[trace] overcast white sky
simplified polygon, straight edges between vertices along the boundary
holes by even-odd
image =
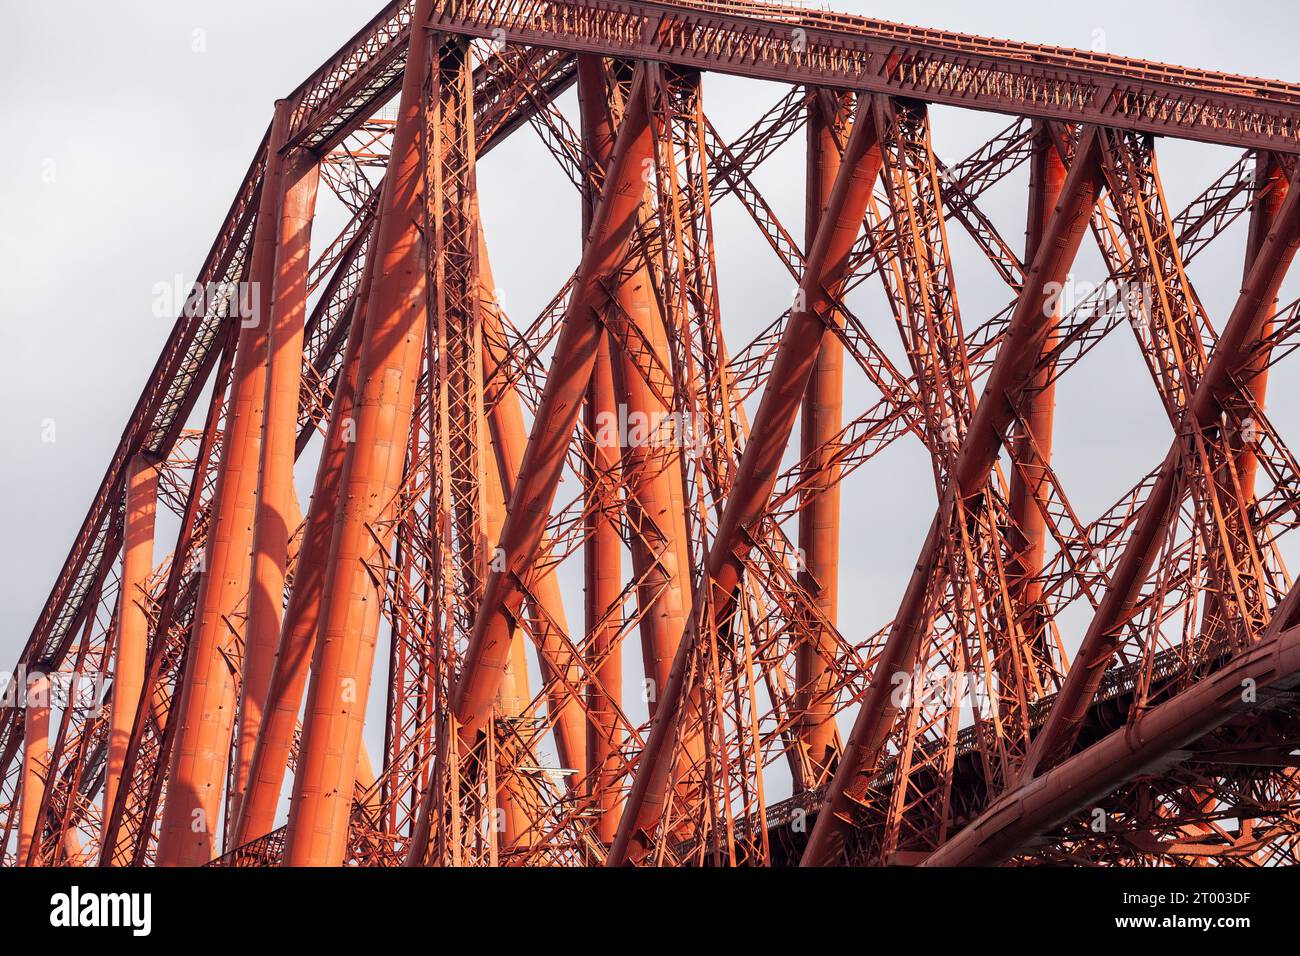
[[[0,393],[0,670],[9,667],[29,632],[170,326],[151,314],[154,284],[197,270],[279,97],[286,94],[379,9],[379,3],[336,0],[116,0],[112,2],[0,2],[0,196],[0,352],[6,363]],[[1294,50],[1300,16],[1294,2],[1074,2],[841,0],[836,8],[923,25],[1085,48],[1101,43],[1109,52],[1289,80],[1299,79]],[[1122,330],[1064,380],[1057,434],[1058,465],[1080,511],[1089,519],[1165,455],[1171,433],[1130,336]],[[550,298],[577,261],[577,200],[551,160],[526,128],[482,164],[485,222],[507,308],[525,321]],[[847,483],[842,629],[861,638],[891,617],[935,502],[926,458],[915,446],[893,450]],[[743,214],[729,203],[717,213],[723,315],[733,353],[787,303],[790,281]],[[1180,207],[1233,162],[1230,150],[1160,141],[1161,170],[1174,207]],[[969,329],[1006,303],[1007,292],[962,236],[952,238],[962,313]],[[1192,276],[1218,325],[1239,285],[1243,232],[1238,228],[1194,265]],[[705,107],[723,133],[741,131],[781,94],[771,85],[709,79]],[[792,232],[801,236],[802,178],[797,147],[779,152],[758,180]],[[935,149],[949,161],[962,157],[1008,120],[984,114],[935,110]],[[1023,177],[991,192],[988,210],[1007,239],[1019,247],[1024,231]],[[1284,365],[1269,408],[1285,437],[1299,443],[1300,400]],[[892,322],[865,288],[854,310],[896,348]],[[873,398],[868,387],[851,382],[849,415]],[[566,574],[571,622],[580,608],[576,579]],[[1077,267],[1103,278],[1095,254]],[[54,421],[56,441],[41,440],[48,420]]]

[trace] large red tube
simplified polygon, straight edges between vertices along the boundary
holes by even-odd
[[[622,542],[619,525],[606,511],[618,494],[617,487],[596,487],[602,473],[617,474],[618,452],[600,441],[601,420],[617,413],[609,336],[601,336],[586,398],[584,420],[588,432],[596,438],[587,444],[588,470],[584,478],[588,488],[588,510],[584,559],[587,662],[594,679],[588,682],[586,696],[586,739],[587,797],[594,805],[596,834],[605,845],[612,841],[618,818],[618,749],[622,738],[616,713],[621,706],[622,656],[618,635],[623,619],[618,602],[622,589]],[[587,172],[607,166],[612,152],[615,134],[604,60],[581,54],[577,59],[578,85],[582,135]],[[583,236],[588,234],[598,198],[588,179],[583,190],[582,220]]]
[[[104,804],[106,819],[115,800],[144,683],[147,657],[149,620],[142,603],[146,598],[147,583],[153,569],[154,536],[159,472],[158,464],[147,456],[137,455],[131,460],[126,477],[123,556],[113,672],[113,685],[110,706]]]
[[[1099,801],[1136,776],[1168,767],[1171,757],[1233,717],[1296,701],[1300,680],[1300,627],[1296,627],[1300,590],[1294,587],[1277,611],[1263,639],[1225,667],[1195,683],[1175,697],[1141,713],[1128,724],[1043,775],[995,800],[984,813],[923,862],[925,866],[988,865],[1005,859],[1040,834]],[[1255,689],[1255,697],[1244,694],[1247,687]]]
[[[246,787],[255,744],[264,711],[281,628],[289,544],[297,511],[293,482],[307,297],[311,229],[319,178],[319,163],[307,154],[296,156],[288,173],[279,222],[275,284],[269,332],[269,353],[251,577],[248,606],[230,811],[237,820]],[[281,101],[279,109],[289,109],[288,101]]]
[[[809,486],[799,514],[798,545],[801,557],[800,582],[829,626],[836,625],[838,606],[840,530],[840,486],[830,444],[842,428],[844,345],[837,336],[823,337],[803,401],[800,433],[802,461],[820,452],[817,481]],[[833,701],[828,692],[832,684],[835,641],[827,629],[819,626],[796,647],[796,698],[799,715],[798,735],[803,754],[797,764],[802,779],[795,781],[799,791],[818,787],[827,782],[839,753]],[[847,97],[811,88],[807,95],[807,172],[805,206],[805,244],[810,249],[831,195],[841,161],[835,131],[845,125]]]
[[[378,257],[362,344],[355,412],[355,441],[349,444],[341,475],[320,617],[320,627],[313,657],[299,759],[286,833],[285,865],[340,866],[346,853],[349,819],[380,614],[380,600],[366,564],[392,535],[378,521],[400,485],[424,343],[426,264],[420,228],[423,217],[423,170],[420,141],[425,120],[423,89],[429,74],[430,38],[425,32],[433,0],[417,0],[388,172],[384,181],[377,241],[371,254]]]
[[[285,613],[248,776],[248,788],[236,819],[233,844],[238,847],[272,831],[316,641],[324,580],[342,466],[355,429],[354,404],[360,361],[360,348],[366,322],[366,307],[373,274],[375,232],[352,314],[342,367],[339,373],[296,566],[294,583]]]
[[[514,491],[500,544],[505,569],[490,574],[452,702],[460,733],[471,743],[488,718],[508,658],[514,622],[524,598],[515,575],[526,577],[538,550],[604,330],[596,316],[605,294],[601,284],[618,265],[646,189],[642,163],[651,158],[651,137],[644,88],[644,68],[639,68],[637,82],[621,127],[591,233],[582,260]]]
[[[1038,611],[1043,587],[1038,577],[1042,569],[1046,537],[1046,524],[1038,495],[1042,490],[1025,474],[1034,475],[1051,462],[1055,400],[1054,368],[1046,366],[1040,369],[1019,400],[1020,418],[1013,435],[1014,460],[1021,463],[1010,475],[1009,506],[1013,524],[1007,533],[1013,553],[1008,564],[1009,585],[1017,608],[1035,608],[1027,620],[1025,631],[1040,657],[1047,652],[1047,623]],[[1025,261],[1033,263],[1064,186],[1066,170],[1044,124],[1036,124],[1030,172],[1030,186]],[[1056,338],[1055,328],[1060,320],[1059,304],[1054,302],[1042,320],[1052,328],[1044,346],[1050,350]]]
[[[844,156],[824,217],[806,261],[798,299],[786,327],[710,553],[703,587],[712,588],[713,627],[723,629],[734,610],[734,597],[744,567],[738,551],[744,530],[763,515],[812,372],[834,298],[845,277],[850,250],[862,226],[872,187],[882,164],[869,96],[860,98]],[[621,820],[617,837],[605,864],[619,865],[648,851],[654,827],[662,812],[672,761],[672,743],[686,703],[685,679],[699,626],[698,617],[679,646]]]
[[[1128,618],[1164,539],[1181,482],[1185,436],[1215,423],[1237,383],[1237,374],[1248,360],[1300,241],[1300,197],[1293,177],[1288,193],[1254,259],[1250,272],[1177,433],[1109,582],[1109,586],[1086,633],[1047,720],[1032,745],[1022,775],[1027,780],[1067,754],[1115,650],[1120,634],[1119,624]]]
[[[229,395],[204,565],[179,699],[170,719],[179,719],[173,744],[157,856],[158,866],[197,866],[208,862],[217,854],[216,835],[228,767],[237,693],[231,662],[239,636],[233,632],[231,623],[247,598],[268,355],[268,330],[274,274],[278,215],[284,176],[281,149],[288,129],[288,111],[277,109],[269,140],[249,272],[257,305],[257,315],[243,318]]]
[[[895,674],[910,673],[928,622],[923,618],[926,598],[947,529],[944,519],[954,494],[967,498],[979,492],[990,471],[1015,412],[1013,402],[1032,377],[1053,326],[1042,321],[1077,252],[1101,188],[1099,137],[1095,129],[1084,129],[1069,174],[1009,322],[1006,336],[997,356],[953,470],[953,482],[932,523],[841,758],[839,765],[828,788],[800,865],[826,865],[834,862],[851,816],[851,786],[875,764],[899,710],[893,698]]]
[[[35,858],[40,835],[40,809],[44,798],[49,767],[50,681],[44,673],[30,675],[22,691],[24,695],[22,774],[17,852],[18,865],[27,866],[37,862]]]

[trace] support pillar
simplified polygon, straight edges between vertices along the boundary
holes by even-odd
[[[1254,187],[1259,197],[1251,212],[1247,239],[1243,281],[1247,278],[1286,196],[1289,185],[1275,154],[1261,151],[1257,154],[1254,172]],[[1268,382],[1268,355],[1263,355],[1243,374],[1256,406],[1264,409]],[[1258,457],[1248,448],[1242,448],[1237,467],[1243,493],[1253,495],[1258,469]],[[1272,316],[1276,314],[1278,304],[1276,296],[1267,308],[1268,315],[1259,332],[1261,338],[1267,338],[1275,329]]]
[[[294,581],[285,613],[248,774],[247,791],[236,818],[233,845],[238,847],[270,832],[273,828],[317,636],[326,565],[343,462],[355,433],[354,404],[368,296],[372,283],[375,243],[378,229],[373,229],[368,257],[351,318],[349,333],[309,505]]]
[[[106,820],[114,804],[144,684],[147,657],[149,621],[142,604],[147,595],[147,583],[153,569],[154,536],[159,472],[158,464],[145,455],[136,455],[129,464],[126,478],[122,568],[109,718],[108,749],[105,772],[104,816]]]
[[[30,675],[26,681],[23,724],[22,784],[19,834],[16,858],[19,866],[30,866],[36,861],[32,858],[38,849],[40,833],[40,810],[45,793],[49,759],[50,689],[49,678],[43,673]]]
[[[968,499],[982,491],[1015,414],[1013,403],[1031,380],[1052,330],[1041,321],[1053,291],[1066,276],[1081,243],[1101,189],[1100,138],[1094,128],[1083,129],[1068,177],[1008,323],[1007,332],[952,470],[952,478],[931,525],[888,638],[877,662],[840,762],[825,795],[800,865],[827,865],[836,861],[852,817],[852,787],[875,765],[900,709],[893,699],[896,675],[913,673],[917,653],[929,623],[925,615],[928,592],[945,547],[949,518],[957,498]]]
[[[555,354],[521,466],[500,544],[505,570],[491,573],[453,698],[455,718],[465,743],[472,744],[489,716],[509,653],[510,642],[524,596],[516,578],[527,576],[540,547],[551,506],[604,331],[596,312],[603,304],[602,284],[621,263],[624,247],[645,193],[642,162],[652,158],[652,140],[645,97],[645,67],[641,67],[622,123],[593,224],[555,350]]]
[[[242,636],[234,630],[235,618],[248,595],[268,352],[268,332],[274,279],[276,236],[284,176],[281,148],[287,135],[288,113],[278,109],[270,133],[248,276],[253,285],[256,315],[240,317],[241,326],[224,425],[203,573],[196,602],[194,623],[178,700],[170,719],[179,720],[172,748],[157,856],[159,866],[200,866],[218,854],[216,837],[227,775],[237,700],[236,675],[232,668]]]
[[[798,545],[802,560],[799,580],[826,621],[833,626],[837,622],[840,530],[840,485],[829,445],[842,429],[844,347],[839,337],[823,336],[803,402],[801,428],[801,460],[824,449],[817,482],[809,486],[799,514]],[[828,696],[833,677],[832,663],[836,652],[833,637],[820,627],[796,648],[797,707],[800,715],[799,738],[803,753],[798,765],[804,778],[795,782],[798,791],[819,787],[828,780],[839,753],[833,699]],[[812,249],[840,167],[840,151],[834,131],[846,132],[848,100],[847,96],[810,88],[807,94],[807,172],[805,214],[805,248]]]
[[[599,473],[614,474],[618,466],[617,450],[601,440],[601,424],[617,414],[609,335],[600,338],[584,409],[584,423],[592,438],[588,443],[586,543],[584,551],[585,613],[588,673],[596,678],[588,683],[586,695],[586,738],[587,796],[593,803],[596,835],[606,845],[612,841],[617,824],[618,802],[617,781],[619,773],[617,754],[621,739],[616,713],[621,704],[622,656],[618,635],[622,622],[621,605],[617,607],[622,589],[622,540],[619,525],[606,511],[618,494],[617,488],[597,487]],[[599,197],[592,187],[591,170],[607,166],[614,146],[614,126],[610,109],[606,67],[601,57],[582,55],[578,57],[578,91],[584,152],[588,175],[584,183],[582,214],[583,236],[588,235]]]
[[[743,537],[747,529],[760,518],[768,502],[810,378],[831,311],[829,294],[835,294],[845,278],[850,251],[863,222],[870,194],[882,163],[868,95],[859,98],[853,125],[826,212],[807,259],[796,308],[792,309],[712,546],[701,587],[709,589],[710,622],[701,622],[698,613],[680,645],[634,780],[615,843],[605,863],[614,867],[646,853],[663,807],[673,758],[672,744],[687,701],[686,674],[700,628],[726,629],[735,608],[735,595],[741,581]]]
[[[300,753],[286,833],[285,864],[293,866],[339,866],[346,853],[349,819],[380,615],[380,598],[365,564],[391,538],[378,523],[400,487],[425,336],[427,272],[420,226],[424,218],[422,139],[425,118],[423,89],[428,81],[432,40],[426,33],[433,0],[417,0],[388,172],[384,182],[377,240],[371,254],[378,257],[362,343],[355,413],[355,442],[349,445],[342,470],[301,741]]]
[[[517,630],[512,644],[510,659],[504,671],[497,701],[498,714],[510,718],[517,718],[524,714],[531,702],[524,633]],[[528,815],[526,796],[520,792],[518,775],[513,779],[498,772],[495,799],[504,817],[504,830],[501,835],[502,850],[522,849],[531,822]],[[488,543],[499,540],[505,516],[506,502],[498,464],[494,456],[489,456],[481,463],[485,484],[480,499],[484,538]],[[484,416],[477,434],[487,434],[487,421]],[[431,800],[437,784],[434,775],[427,800]],[[535,838],[538,834],[534,832],[528,836]]]
[[[299,154],[291,158],[279,221],[274,294],[269,333],[269,357],[265,391],[265,413],[261,444],[256,520],[253,537],[252,577],[249,594],[230,813],[236,820],[247,785],[254,748],[264,709],[280,634],[290,539],[297,513],[293,480],[296,452],[311,235],[319,178],[319,164],[313,155]],[[287,112],[292,105],[285,99],[276,108]]]
[[[1017,612],[1029,609],[1023,630],[1038,659],[1045,660],[1048,648],[1048,624],[1041,612],[1042,586],[1038,576],[1042,570],[1047,527],[1036,494],[1046,491],[1025,476],[1039,474],[1051,461],[1055,400],[1054,367],[1045,366],[1034,376],[1019,401],[1020,418],[1013,431],[1013,460],[1021,464],[1010,471],[1009,505],[1014,526],[1009,532],[1012,554],[1008,564],[1008,580]],[[1033,263],[1063,188],[1067,172],[1044,122],[1035,122],[1033,150],[1031,158],[1025,262]],[[1059,299],[1053,301],[1041,320],[1051,328],[1045,342],[1045,350],[1054,347],[1060,318]]]

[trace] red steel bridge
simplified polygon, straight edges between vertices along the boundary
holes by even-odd
[[[918,864],[1278,865],[1300,858],[1300,598],[1281,554],[1300,517],[1300,466],[1265,412],[1272,367],[1300,345],[1300,306],[1279,293],[1300,241],[1300,86],[747,0],[417,0],[391,3],[276,108],[15,667],[17,700],[0,711],[0,847],[5,865],[737,865]],[[1055,383],[1109,336],[1134,340],[1169,424],[1168,443],[1134,466],[1130,490],[1096,515],[1075,508],[1052,463]],[[536,133],[572,184],[582,220],[581,256],[538,315],[507,314],[499,300],[479,206],[477,160],[511,137]],[[934,514],[892,618],[870,632],[841,622],[841,513],[899,507],[900,502],[840,493],[843,480],[896,443],[918,443],[933,475],[909,505]],[[756,338],[729,336],[719,304],[713,211],[726,205],[756,227],[797,291]],[[1232,163],[1183,208],[1168,202],[1156,154],[1171,138],[1231,147]],[[791,140],[807,155],[802,233],[789,232],[754,181],[760,165]],[[700,85],[705,71],[740,77],[776,103],[735,139],[714,128]],[[931,146],[931,106],[1000,114],[1001,133],[946,163]],[[1003,309],[961,313],[950,252],[956,235],[978,248]],[[1186,267],[1212,247],[1243,278],[1212,323]],[[1095,245],[1109,280],[1075,302],[1059,296],[1082,247]],[[1014,174],[1028,181],[1021,220],[995,225],[987,193]],[[314,228],[318,194],[347,207],[343,230]],[[859,318],[846,295],[878,282],[885,306]],[[581,606],[563,598],[563,563],[582,573]],[[315,469],[305,511],[295,494],[295,470]],[[876,396],[862,408],[845,401],[848,377]],[[1246,242],[1215,242],[1239,219]],[[518,222],[541,243],[553,225]]]

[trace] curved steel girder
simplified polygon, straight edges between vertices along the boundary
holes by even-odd
[[[926,866],[994,864],[1008,857],[1037,837],[1141,774],[1169,768],[1190,757],[1188,746],[1239,714],[1260,712],[1300,703],[1300,628],[1296,610],[1300,609],[1300,588],[1294,588],[1280,608],[1263,640],[1222,668],[1171,699],[1139,715],[1133,721],[1039,777],[995,800],[977,819],[924,861]]]

